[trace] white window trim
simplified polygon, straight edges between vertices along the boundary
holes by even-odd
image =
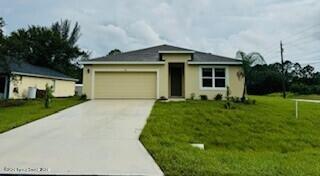
[[[200,82],[199,87],[199,89],[202,90],[226,90],[229,85],[229,74],[228,67],[224,66],[200,66],[199,69],[199,81],[200,79],[199,84]],[[214,74],[215,74],[215,70],[213,70],[217,68],[224,68],[225,70],[225,87],[215,87],[215,80],[214,82],[215,78],[216,78]],[[202,77],[202,69],[205,68],[211,68],[212,70],[212,83],[213,87],[205,87],[201,86],[203,85],[203,78],[205,79],[206,77]],[[217,77],[218,78],[223,78],[221,77]]]
[[[156,73],[156,99],[159,99],[160,97],[160,84],[159,73],[159,69],[128,69],[124,68],[126,69],[92,69],[91,80],[91,99],[95,99],[94,88],[95,90],[95,84],[94,86],[95,80],[95,73],[98,72],[152,72]]]

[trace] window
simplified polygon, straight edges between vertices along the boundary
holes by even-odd
[[[225,88],[226,86],[226,69],[224,68],[205,67],[202,67],[201,70],[201,87],[206,89],[219,88]]]
[[[225,84],[225,68],[216,68],[214,69],[215,71],[215,87],[222,88],[226,87]]]
[[[213,75],[212,77],[213,73],[211,68],[202,68],[202,87],[209,87],[209,88],[213,86],[213,81],[212,83]]]

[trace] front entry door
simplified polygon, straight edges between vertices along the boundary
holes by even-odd
[[[170,64],[170,77],[171,93],[171,97],[182,97],[183,85],[183,80],[184,64]]]

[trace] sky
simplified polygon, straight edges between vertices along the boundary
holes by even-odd
[[[294,62],[299,62],[303,65],[310,64],[320,71],[320,0],[314,0],[194,0],[76,0],[0,0],[0,14],[6,21],[5,31],[6,35],[19,28],[25,28],[29,25],[36,25],[49,26],[54,22],[63,19],[70,19],[73,23],[79,22],[81,29],[81,35],[78,44],[81,48],[92,53],[91,58],[105,55],[112,49],[117,48],[123,51],[145,48],[162,44],[168,44],[235,58],[236,51],[241,50],[247,53],[254,52],[260,52],[268,63],[280,62],[280,40],[283,40],[284,52],[284,59]]]

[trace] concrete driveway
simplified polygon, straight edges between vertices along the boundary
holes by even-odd
[[[154,103],[154,100],[94,100],[75,106],[45,118],[7,132],[0,135],[0,173],[39,174],[88,175],[152,175],[157,176],[163,174],[157,165],[138,139],[141,132]]]

